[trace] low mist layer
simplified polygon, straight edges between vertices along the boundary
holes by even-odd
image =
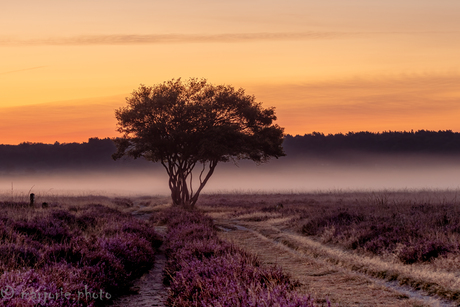
[[[339,155],[340,159],[329,157],[312,156],[302,159],[290,160],[283,158],[258,165],[250,161],[238,161],[236,165],[232,163],[220,163],[215,171],[202,193],[233,192],[260,192],[264,193],[293,192],[307,192],[321,190],[371,190],[394,189],[457,189],[460,185],[460,163],[456,157],[431,155],[375,155],[359,153]],[[0,176],[0,194],[26,194],[30,190],[36,193],[49,194],[61,193],[146,194],[169,194],[167,173],[161,166],[150,163],[150,167],[130,169],[122,168],[118,171],[110,170],[40,170],[32,173],[22,172],[3,172]],[[197,165],[194,180],[198,178],[200,167]]]
[[[415,132],[394,132],[374,133],[366,132],[331,135],[316,133],[303,136],[286,136],[283,145],[287,156],[258,165],[249,160],[241,160],[234,163],[220,163],[202,193],[231,192],[305,192],[321,190],[371,190],[394,189],[457,189],[460,185],[460,133],[449,131],[420,131]],[[8,195],[25,194],[29,192],[48,194],[62,193],[147,194],[169,194],[168,179],[165,169],[159,164],[140,159],[125,158],[115,161],[110,157],[116,150],[114,142],[110,139],[91,138],[86,143],[54,144],[44,144],[24,143],[16,146],[10,145],[0,145],[0,193]],[[193,179],[198,179],[201,166],[197,164]],[[195,192],[197,185],[195,180]]]

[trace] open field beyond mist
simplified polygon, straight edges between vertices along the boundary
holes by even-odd
[[[3,289],[12,289],[17,293],[26,293],[27,299],[16,297],[16,301],[2,300],[4,306],[31,305],[33,292],[63,292],[78,298],[78,293],[90,288],[91,292],[109,293],[110,299],[104,296],[98,300],[81,298],[75,302],[51,299],[43,306],[65,306],[106,305],[124,293],[124,302],[132,300],[131,296],[141,295],[130,290],[138,278],[150,270],[162,240],[167,260],[163,272],[169,295],[165,302],[171,306],[193,306],[198,302],[219,306],[230,306],[229,302],[241,301],[243,307],[271,297],[272,302],[253,306],[270,306],[275,303],[281,306],[322,306],[329,301],[340,306],[457,306],[460,302],[460,190],[418,190],[420,191],[332,192],[276,194],[203,194],[194,213],[183,212],[170,206],[168,196],[118,197],[86,195],[41,195],[34,206],[30,208],[26,195],[17,194],[13,201],[8,193],[3,194],[0,204],[1,232],[0,283]],[[245,268],[236,274],[234,270],[243,263]],[[223,280],[232,287],[219,288]],[[158,234],[166,225],[165,238]],[[233,275],[243,278],[232,280]],[[262,284],[252,284],[257,279]],[[224,292],[232,288],[232,293]]]

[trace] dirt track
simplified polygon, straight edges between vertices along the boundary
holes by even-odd
[[[298,291],[306,294],[310,294],[317,298],[317,303],[324,303],[327,296],[333,304],[338,303],[342,306],[457,306],[438,299],[423,295],[419,292],[406,288],[399,287],[396,283],[393,284],[358,273],[305,253],[290,242],[283,241],[282,230],[268,223],[260,222],[245,222],[220,218],[216,218],[215,223],[220,230],[218,235],[223,239],[233,242],[244,249],[259,256],[262,262],[268,265],[277,265],[281,267],[295,279],[301,282],[301,286]]]
[[[120,297],[113,302],[113,307],[123,307],[127,306],[140,307],[164,307],[167,297],[167,289],[163,284],[163,270],[166,263],[166,257],[160,247],[160,251],[155,254],[155,262],[153,268],[134,283],[132,289],[134,293]],[[166,232],[166,226],[158,226],[154,228],[160,235],[164,235]],[[133,215],[134,215],[141,219],[148,219],[151,214],[142,214],[136,215],[136,211]]]

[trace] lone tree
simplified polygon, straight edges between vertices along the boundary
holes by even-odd
[[[284,129],[273,123],[276,118],[273,107],[265,109],[256,101],[254,96],[246,95],[243,89],[235,90],[232,86],[210,84],[204,79],[200,80],[192,78],[184,82],[179,78],[149,87],[142,85],[126,98],[127,106],[117,109],[115,113],[118,124],[118,130],[124,136],[114,140],[117,146],[117,151],[113,156],[114,160],[126,155],[136,158],[142,157],[153,162],[160,162],[167,171],[173,204],[193,208],[202,190],[214,171],[218,162],[226,162],[239,159],[250,159],[258,163],[265,162],[271,157],[277,158],[285,155],[282,146]],[[195,192],[192,182],[198,176],[199,183]],[[201,170],[194,175],[192,171],[198,164]]]

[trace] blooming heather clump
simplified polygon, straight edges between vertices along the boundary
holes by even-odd
[[[435,205],[426,204],[422,205],[390,206],[377,207],[366,214],[361,213],[362,208],[340,208],[331,214],[318,215],[308,219],[301,229],[302,233],[309,236],[314,235],[325,241],[339,244],[351,249],[378,254],[394,254],[402,263],[409,264],[420,262],[428,262],[442,256],[460,253],[460,244],[458,237],[460,226],[460,218],[458,214],[454,214],[459,209],[454,205]]]
[[[17,232],[25,235],[34,240],[44,243],[49,243],[66,241],[70,239],[72,235],[69,231],[68,227],[61,222],[58,222],[52,219],[37,218],[30,221],[18,221],[13,225],[13,229]]]
[[[131,220],[126,222],[120,227],[110,227],[105,230],[105,234],[111,236],[118,234],[132,234],[137,237],[144,238],[151,243],[151,248],[157,249],[161,246],[162,242],[161,238],[159,236],[155,231],[151,224],[147,223],[140,223],[137,221]]]
[[[191,213],[175,209],[169,212],[169,230],[166,240],[166,252],[168,259],[165,270],[165,282],[170,284],[170,293],[167,303],[171,306],[268,306],[292,307],[297,306],[314,307],[314,300],[309,296],[303,296],[293,291],[298,284],[290,280],[288,276],[276,267],[269,268],[263,267],[255,256],[247,253],[233,245],[218,239],[211,220],[196,212]]]
[[[72,305],[66,305],[61,299],[50,301],[51,300],[45,301],[43,293],[54,293],[58,292],[58,289],[54,283],[48,284],[42,274],[37,272],[32,269],[25,272],[4,272],[0,278],[0,289],[2,289],[2,300],[0,300],[0,306],[60,306],[70,306]],[[83,306],[75,304],[74,306]]]
[[[0,254],[1,259],[4,264],[13,266],[17,265],[22,266],[31,266],[35,264],[40,257],[38,250],[32,247],[28,246],[22,246],[15,244],[11,243],[7,243],[0,246]]]
[[[148,269],[153,265],[154,257],[151,256],[155,253],[150,242],[143,238],[130,233],[126,233],[110,238],[101,238],[97,244],[120,259],[125,270],[131,274],[131,277],[139,277]]]
[[[130,215],[99,205],[89,205],[69,211],[56,205],[51,209],[45,211],[38,209],[10,206],[0,207],[1,222],[0,227],[0,287],[1,293],[0,306],[103,306],[111,299],[127,291],[133,280],[153,266],[155,250],[162,242],[154,230],[152,223],[138,220]],[[23,215],[17,212],[24,209]]]

